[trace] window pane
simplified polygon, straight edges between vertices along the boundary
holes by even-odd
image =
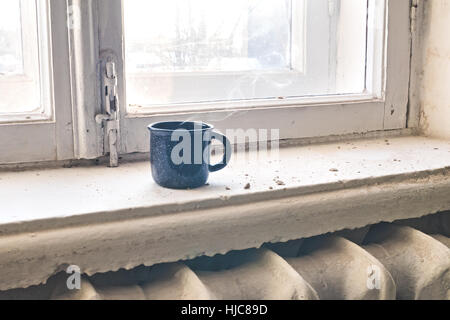
[[[0,114],[15,114],[35,112],[40,112],[43,107],[41,101],[40,66],[40,60],[44,55],[40,48],[45,48],[44,40],[40,45],[38,35],[39,31],[38,24],[38,17],[42,18],[40,13],[38,12],[39,4],[43,4],[44,0],[4,0],[0,2],[0,98]]]
[[[127,40],[127,67],[130,72],[211,71],[236,71],[282,69],[288,69],[290,64],[290,0],[278,0],[279,4],[274,9],[270,1],[216,0],[171,0],[167,1],[149,0],[125,1],[125,36]]]
[[[361,93],[365,91],[368,0],[160,0],[123,0],[124,9],[126,96],[129,109],[139,113],[139,108],[150,106],[159,106],[189,103],[277,98],[350,93]]]
[[[22,42],[20,7],[20,1],[9,1],[0,1],[0,75],[23,74],[23,69]]]

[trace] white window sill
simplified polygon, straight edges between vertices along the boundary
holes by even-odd
[[[269,158],[231,164],[226,169],[210,175],[209,185],[199,189],[184,191],[159,188],[152,180],[148,162],[122,164],[119,168],[85,167],[0,173],[1,214],[0,219],[0,290],[43,283],[51,275],[70,264],[76,264],[87,274],[190,258],[259,246],[265,242],[277,242],[308,237],[347,228],[356,228],[377,222],[418,217],[431,213],[450,209],[450,141],[432,139],[421,137],[398,137],[281,148],[278,161]],[[275,180],[281,180],[285,185],[278,185]],[[250,182],[250,189],[243,188]]]

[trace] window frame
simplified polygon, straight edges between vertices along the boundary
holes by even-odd
[[[368,76],[370,85],[384,90],[374,90],[374,94],[340,95],[283,99],[269,99],[262,101],[220,102],[212,108],[204,105],[188,110],[175,110],[154,114],[135,114],[127,113],[124,102],[125,95],[123,65],[122,0],[47,0],[49,4],[51,30],[50,34],[53,95],[52,96],[53,110],[52,117],[47,119],[31,119],[24,122],[13,121],[0,124],[0,163],[12,163],[97,158],[108,153],[104,127],[95,121],[95,116],[102,113],[102,83],[101,66],[107,56],[114,57],[118,74],[118,88],[120,115],[120,133],[119,150],[121,154],[149,152],[147,125],[152,122],[166,120],[195,120],[209,122],[219,130],[260,128],[267,129],[280,129],[279,139],[294,139],[401,129],[407,128],[411,36],[410,23],[410,0],[386,0],[386,10],[378,11],[387,21],[387,29],[376,29],[369,31],[369,37],[383,37],[384,47],[375,49],[384,53],[381,59],[369,55],[368,61],[375,66]],[[76,7],[75,28],[68,28],[67,22]]]
[[[121,99],[120,110],[121,134],[121,153],[145,152],[149,150],[146,127],[149,123],[165,120],[193,120],[209,122],[222,131],[240,128],[245,130],[251,128],[280,129],[280,139],[290,139],[358,133],[406,128],[407,116],[409,73],[404,70],[410,70],[410,2],[406,0],[386,0],[386,6],[379,6],[382,1],[369,0],[369,4],[376,15],[380,15],[387,24],[387,29],[377,27],[369,30],[368,37],[383,38],[383,47],[373,48],[375,52],[383,52],[378,56],[369,54],[367,58],[372,67],[367,74],[369,85],[373,88],[372,93],[295,98],[291,99],[267,99],[263,101],[218,102],[212,108],[209,103],[198,104],[197,108],[191,105],[189,110],[181,110],[174,107],[164,110],[155,110],[156,114],[144,114],[128,113],[124,104],[125,94],[123,40],[122,33],[121,0],[99,0],[100,50],[109,50],[116,53],[118,74],[118,93]],[[374,22],[373,18],[368,22]]]
[[[47,19],[39,19],[46,15],[47,7],[47,3],[25,0],[19,0],[20,22],[27,21],[27,23],[21,23],[21,36],[22,58],[23,69],[21,74],[0,75],[0,86],[4,86],[3,90],[12,90],[25,93],[18,97],[14,96],[14,100],[21,99],[31,90],[35,89],[35,82],[40,82],[40,100],[41,104],[36,108],[22,112],[0,112],[0,122],[7,122],[16,121],[21,122],[29,120],[46,120],[52,118],[52,103],[50,99],[51,83],[51,72],[48,51],[49,42],[47,38],[49,28]],[[39,66],[33,66],[36,56],[39,62]],[[25,104],[24,98],[21,103]],[[38,44],[37,48],[34,44]]]
[[[21,163],[70,159],[74,157],[73,146],[72,113],[70,78],[70,69],[67,26],[67,4],[63,1],[50,0],[38,2],[38,12],[46,12],[45,18],[39,22],[39,28],[45,28],[40,33],[40,45],[44,42],[48,43],[49,51],[40,53],[40,58],[48,60],[48,73],[40,68],[41,82],[47,82],[48,92],[41,93],[43,108],[33,112],[1,115],[0,130],[0,163],[4,164],[13,163]]]

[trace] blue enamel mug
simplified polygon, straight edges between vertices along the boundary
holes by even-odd
[[[213,126],[200,122],[168,121],[170,122],[160,122],[154,123],[148,126],[150,133],[150,157],[151,169],[153,178],[157,184],[163,187],[175,189],[187,189],[196,188],[205,185],[208,179],[209,172],[213,172],[223,169],[229,163],[231,156],[231,146],[229,140],[223,135],[213,130]],[[224,147],[224,154],[221,162],[214,165],[210,164],[210,147],[213,138],[223,143]]]

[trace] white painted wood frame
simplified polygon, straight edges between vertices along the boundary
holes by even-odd
[[[67,27],[67,5],[65,1],[52,0],[48,1],[37,1],[37,10],[39,34],[41,69],[41,87],[46,91],[41,94],[42,109],[35,113],[16,115],[18,114],[2,115],[0,123],[0,163],[15,163],[35,161],[47,161],[61,159],[69,159],[74,157],[73,148],[72,109],[71,103],[69,51]]]
[[[149,123],[164,120],[192,120],[203,121],[213,124],[218,130],[235,129],[240,128],[246,130],[251,128],[280,129],[280,139],[289,139],[368,132],[406,128],[407,119],[408,91],[410,60],[410,2],[406,0],[368,0],[368,43],[376,43],[376,48],[368,47],[366,77],[366,92],[361,94],[314,96],[280,99],[264,99],[241,101],[233,101],[166,106],[162,108],[147,109],[141,113],[129,112],[126,107],[124,68],[124,52],[122,8],[122,0],[99,0],[99,18],[100,50],[107,50],[115,53],[117,58],[119,74],[118,92],[120,96],[121,128],[121,153],[144,152],[148,151],[148,135],[146,127]]]

